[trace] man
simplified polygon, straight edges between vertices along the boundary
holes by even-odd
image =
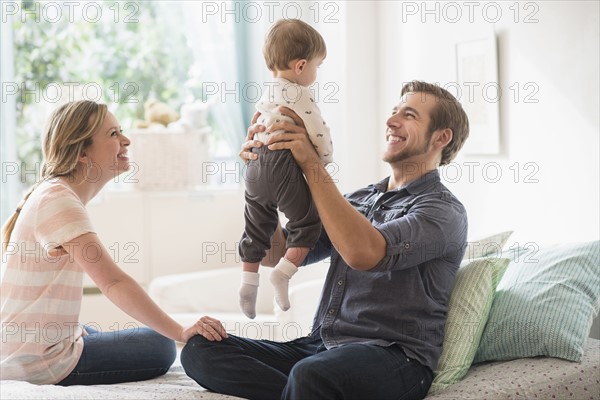
[[[187,374],[204,387],[217,392],[255,399],[308,399],[423,398],[427,393],[440,355],[450,290],[465,249],[467,233],[467,217],[463,205],[441,184],[437,167],[451,161],[462,146],[468,135],[468,119],[458,101],[448,92],[432,84],[415,81],[403,86],[401,99],[387,122],[386,138],[387,143],[383,158],[391,167],[390,177],[343,197],[320,162],[298,117],[282,109],[296,121],[296,125],[281,123],[266,128],[254,125],[249,128],[248,137],[259,131],[284,129],[286,133],[273,135],[267,143],[269,150],[290,150],[305,175],[324,227],[319,243],[309,254],[308,263],[331,256],[331,263],[315,318],[311,335],[286,343],[252,340],[233,336],[214,344],[200,336],[192,338],[183,350],[181,360]],[[281,228],[276,231],[270,252],[263,263],[275,264],[284,252],[285,236]],[[256,158],[251,150],[256,144],[249,140],[239,154],[245,159]]]

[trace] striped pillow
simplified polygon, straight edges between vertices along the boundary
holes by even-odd
[[[484,259],[480,258],[463,266],[458,270],[449,301],[448,317],[446,322],[442,354],[434,374],[434,379],[430,389],[430,393],[444,388],[462,379],[469,369],[471,365],[487,320],[497,286],[508,265],[510,260],[506,258],[492,258]]]
[[[505,231],[493,235],[468,242],[463,258],[463,261],[472,261],[479,258],[488,257],[497,258],[501,256],[503,247],[514,231]]]
[[[550,247],[527,253],[516,251],[515,255],[498,287],[495,299],[474,362],[480,362],[490,360],[506,360],[524,357],[543,356],[555,357],[580,362],[583,355],[583,347],[589,334],[593,319],[599,313],[600,299],[600,241],[594,241]]]

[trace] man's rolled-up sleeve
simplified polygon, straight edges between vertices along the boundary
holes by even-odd
[[[411,268],[433,259],[447,258],[451,261],[459,260],[463,254],[466,243],[467,229],[467,219],[465,210],[461,203],[455,202],[447,194],[438,192],[427,196],[422,200],[414,204],[406,214],[374,227],[381,232],[387,244],[385,257],[370,271],[378,271],[397,270]]]

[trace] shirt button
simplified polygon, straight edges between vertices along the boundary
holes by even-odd
[[[343,285],[343,280],[340,280],[337,282],[339,286]]]
[[[409,249],[410,247],[410,243],[406,242],[404,245],[404,247],[405,249]]]
[[[333,309],[329,309],[328,313],[331,314],[332,314],[336,311]]]

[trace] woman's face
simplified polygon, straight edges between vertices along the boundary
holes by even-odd
[[[124,136],[116,119],[112,113],[108,112],[101,125],[92,136],[92,143],[84,152],[88,159],[86,167],[88,169],[88,180],[93,181],[107,182],[130,168],[129,159],[127,155],[127,148],[131,141],[125,136]]]

